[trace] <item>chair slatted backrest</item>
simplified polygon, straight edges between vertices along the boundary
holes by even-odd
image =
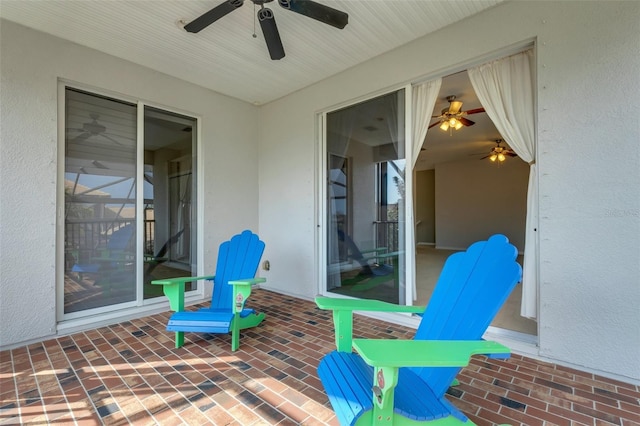
[[[464,252],[455,253],[447,259],[427,308],[413,339],[432,340],[477,340],[481,338],[517,283],[521,280],[522,268],[516,261],[517,250],[504,235],[494,235],[487,240],[475,243]],[[416,368],[413,370],[427,382],[437,395],[443,395],[461,368]]]
[[[130,243],[133,239],[134,231],[134,226],[129,224],[113,232],[109,239],[107,243],[107,250],[114,251],[123,251],[127,249]]]
[[[230,310],[232,306],[232,286],[228,285],[229,281],[254,278],[258,269],[259,263],[265,248],[265,243],[259,239],[260,238],[247,229],[240,234],[233,236],[230,240],[220,244],[215,274],[211,308],[214,309]]]

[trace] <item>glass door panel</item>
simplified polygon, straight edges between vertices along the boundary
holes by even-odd
[[[144,265],[144,299],[162,296],[162,287],[149,284],[151,280],[158,279],[197,275],[196,252],[196,215],[195,202],[196,186],[195,173],[196,119],[145,106],[144,123],[145,180],[144,195],[145,228]],[[197,282],[186,284],[186,291],[195,290]]]
[[[327,202],[326,220],[327,262],[326,291],[358,298],[376,299],[396,303],[405,303],[404,195],[404,116],[404,89],[327,114],[326,125],[327,185],[326,190]]]
[[[64,314],[133,301],[136,297],[136,198],[136,105],[67,88],[65,108],[65,226],[64,245],[65,263],[64,286]]]

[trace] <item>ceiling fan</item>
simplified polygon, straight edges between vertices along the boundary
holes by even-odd
[[[492,148],[491,152],[487,155],[481,158],[481,160],[488,158],[493,162],[497,161],[500,162],[504,162],[507,156],[514,157],[518,156],[514,151],[508,148],[501,146],[501,142],[505,142],[501,139],[495,140],[497,145]]]
[[[77,143],[82,142],[87,139],[94,136],[100,136],[118,145],[123,146],[124,144],[113,138],[111,134],[106,132],[106,127],[98,122],[99,114],[91,113],[90,115],[91,121],[84,123],[81,128],[68,128],[67,132],[80,132],[80,134],[73,138],[72,141]],[[113,134],[113,136],[129,139],[123,136]]]
[[[466,111],[462,111],[462,101],[456,101],[456,96],[452,95],[446,98],[450,104],[449,108],[444,108],[438,116],[431,117],[439,119],[428,127],[431,128],[439,124],[441,129],[445,131],[453,129],[458,130],[464,126],[470,126],[476,123],[466,118],[465,116],[478,113],[485,112],[485,108],[478,108]]]
[[[340,29],[344,28],[348,22],[348,14],[332,8],[310,0],[278,0],[279,5],[285,9],[311,18]],[[284,48],[278,31],[272,9],[264,7],[264,4],[274,0],[251,0],[256,6],[260,6],[257,17],[264,35],[268,50],[272,60],[282,59],[285,55]],[[192,33],[197,33],[216,21],[243,5],[244,0],[227,0],[184,26],[185,30]]]

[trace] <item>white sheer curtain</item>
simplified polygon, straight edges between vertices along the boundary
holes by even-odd
[[[441,78],[416,85],[412,86],[412,109],[413,113],[412,146],[412,160],[411,165],[414,166],[417,160],[425,138],[442,82]]]
[[[424,142],[440,88],[443,80],[439,78],[426,82],[412,86],[412,156],[409,170],[413,170]],[[415,247],[415,224],[411,223],[407,231],[409,241],[406,247]],[[417,297],[416,278],[412,279],[412,297],[415,302]],[[413,221],[415,220],[412,212],[411,216]]]
[[[538,255],[536,230],[538,205],[535,157],[535,141],[532,57],[534,52],[530,50],[469,69],[468,74],[475,91],[482,105],[502,136],[519,157],[530,164],[530,170],[528,188],[522,291],[521,315],[528,318],[537,319],[538,285]]]

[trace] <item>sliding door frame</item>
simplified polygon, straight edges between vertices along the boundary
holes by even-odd
[[[327,136],[327,115],[333,112],[365,102],[385,95],[404,90],[404,130],[405,188],[405,210],[403,219],[405,223],[404,232],[404,270],[405,298],[407,306],[413,304],[415,293],[413,286],[407,284],[415,282],[415,246],[412,228],[413,216],[413,182],[414,176],[411,161],[413,150],[411,125],[412,105],[412,84],[403,84],[372,93],[325,109],[316,115],[317,131],[317,153],[318,157],[316,174],[317,180],[317,188],[316,245],[317,251],[316,271],[318,294],[340,298],[347,297],[327,291],[327,275],[328,245],[327,230],[329,225],[327,219],[328,201],[327,184],[328,180],[327,169],[328,165]]]
[[[76,328],[91,322],[107,321],[111,318],[120,318],[124,316],[133,316],[151,309],[157,311],[160,306],[169,305],[166,297],[143,298],[144,266],[144,233],[139,231],[144,230],[144,131],[145,107],[151,107],[171,113],[193,118],[195,122],[194,127],[196,131],[195,163],[196,191],[196,225],[195,229],[196,247],[196,275],[202,275],[204,259],[202,224],[204,220],[203,195],[204,197],[203,180],[202,137],[202,118],[197,114],[161,105],[65,79],[58,79],[58,121],[57,180],[57,198],[55,279],[56,291],[56,301],[55,306],[58,328]],[[65,240],[65,183],[66,93],[67,88],[80,90],[92,94],[132,104],[137,107],[136,152],[136,229],[136,263],[135,267],[136,285],[136,297],[133,301],[65,314],[64,310],[65,262],[64,244]],[[195,290],[185,293],[186,301],[202,300],[204,293],[204,286],[201,281]]]

